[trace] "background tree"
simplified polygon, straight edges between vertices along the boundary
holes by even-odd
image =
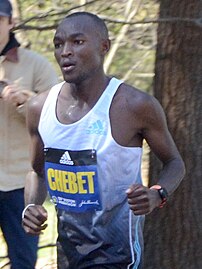
[[[202,111],[202,20],[201,16],[202,12],[202,2],[197,0],[165,0],[160,2],[160,23],[158,29],[157,49],[154,85],[154,94],[161,103],[166,113],[168,120],[168,125],[182,155],[186,165],[187,173],[185,178],[179,188],[174,194],[165,208],[154,212],[146,218],[145,233],[145,268],[150,269],[202,269],[202,204],[201,200],[202,196],[202,145],[201,141],[202,129],[202,123],[201,119]],[[159,164],[155,158],[151,155],[150,170],[151,185],[157,177],[159,169]]]

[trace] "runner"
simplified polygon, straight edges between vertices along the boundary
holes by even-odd
[[[79,12],[68,16],[60,23],[54,36],[55,56],[63,74],[64,82],[57,85],[49,92],[41,94],[28,107],[27,123],[31,139],[31,151],[33,170],[27,176],[26,199],[26,206],[23,217],[23,225],[26,232],[32,234],[39,234],[46,227],[47,213],[42,205],[44,201],[46,192],[46,185],[56,206],[58,217],[58,269],[96,269],[141,268],[142,264],[144,215],[148,214],[158,207],[162,207],[177,187],[184,176],[184,165],[167,127],[165,116],[161,107],[155,98],[131,86],[116,78],[108,76],[103,70],[104,58],[110,48],[110,43],[106,26],[102,19],[93,14],[84,12]],[[156,185],[150,188],[142,185],[141,172],[142,145],[143,139],[147,141],[153,151],[163,163],[163,168],[156,181]]]

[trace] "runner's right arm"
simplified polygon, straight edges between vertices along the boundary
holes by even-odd
[[[44,160],[43,143],[39,134],[38,129],[38,125],[41,112],[44,101],[48,93],[43,93],[30,100],[27,109],[27,125],[31,140],[30,148],[31,154],[31,162],[33,171],[28,172],[26,179],[25,190],[25,210],[23,214],[22,224],[26,232],[32,234],[37,235],[48,226],[44,224],[47,219],[47,212],[42,205],[46,198],[47,192],[44,175]]]

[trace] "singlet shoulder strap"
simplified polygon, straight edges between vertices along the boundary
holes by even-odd
[[[111,105],[112,100],[119,87],[123,82],[123,81],[118,79],[114,77],[110,80],[110,81],[108,85],[100,98],[97,104],[102,111],[104,112],[108,111]]]

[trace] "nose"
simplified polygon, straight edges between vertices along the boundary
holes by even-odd
[[[73,55],[73,51],[72,46],[68,43],[66,42],[63,47],[63,49],[61,53],[61,56],[64,57],[68,57],[72,55]]]

